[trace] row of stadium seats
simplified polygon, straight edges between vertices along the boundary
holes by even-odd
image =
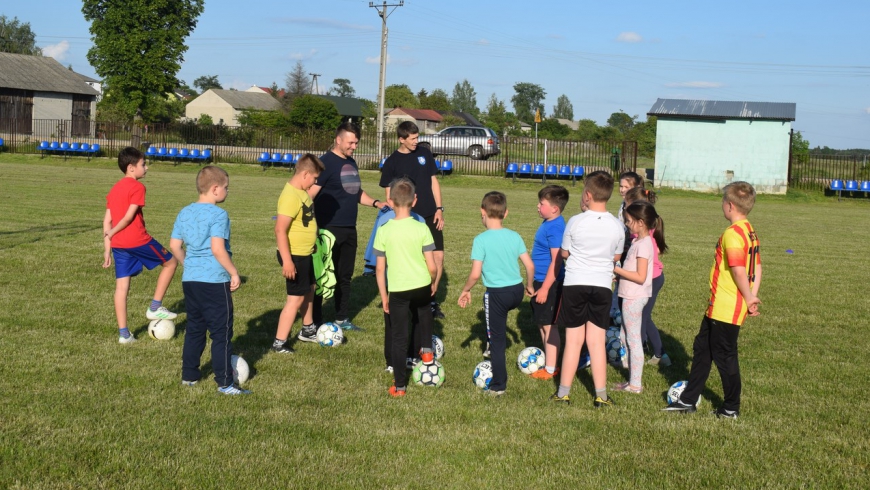
[[[862,192],[865,196],[870,193],[870,181],[865,181],[849,180],[844,181],[839,179],[831,180],[830,186],[830,190],[836,192],[839,200],[843,192],[848,192],[852,195],[857,192]]]
[[[65,159],[68,155],[83,154],[87,156],[89,161],[90,156],[94,155],[100,151],[100,145],[96,143],[92,145],[87,143],[70,142],[45,141],[41,141],[36,150],[41,152],[42,156],[52,153],[61,153]]]
[[[150,146],[145,151],[146,158],[157,159],[168,159],[178,161],[191,160],[189,161],[207,162],[211,160],[212,154],[212,149],[203,149],[201,153],[199,149],[175,148],[158,147]]]
[[[531,177],[546,176],[548,177],[582,179],[585,173],[585,168],[582,166],[576,166],[572,167],[568,165],[559,166],[555,165],[534,164],[526,163],[521,164],[515,163],[509,163],[506,168],[506,174],[515,178],[524,176]]]
[[[442,162],[436,158],[435,163],[438,170],[442,175],[449,174],[453,172],[453,164],[452,160],[446,160]],[[379,164],[379,169],[382,169],[385,163],[387,158],[383,158]]]
[[[261,152],[257,161],[262,165],[264,172],[267,166],[272,166],[279,165],[292,169],[302,156],[301,152],[297,154],[275,152],[277,153]]]

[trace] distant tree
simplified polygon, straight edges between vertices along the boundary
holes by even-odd
[[[507,125],[507,110],[504,102],[497,97],[494,92],[490,97],[488,101],[485,113],[480,114],[480,121],[486,126],[494,130],[499,135],[503,135]]]
[[[453,90],[452,97],[450,97],[450,103],[453,111],[459,111],[468,113],[476,117],[481,113],[477,105],[477,95],[472,85],[465,79],[461,82],[457,82]]]
[[[203,93],[210,89],[223,89],[222,85],[219,83],[217,75],[203,75],[194,80],[193,85],[199,89],[200,93]]]
[[[335,129],[341,122],[341,118],[335,105],[330,101],[322,97],[308,94],[296,98],[293,102],[290,110],[288,114],[288,120],[291,125],[299,128],[312,129]]]
[[[147,106],[165,99],[165,94],[172,92],[180,84],[176,76],[184,59],[183,55],[187,50],[185,40],[196,27],[198,18],[204,7],[204,0],[181,0],[170,2],[143,2],[139,0],[117,0],[110,2],[99,0],[83,0],[82,11],[85,19],[91,23],[90,31],[93,43],[87,54],[87,59],[95,69],[97,74],[111,86],[119,103],[130,116],[147,111]]]
[[[571,128],[561,123],[554,118],[549,118],[542,121],[539,125],[539,136],[541,137],[555,139],[565,139],[571,132]]]
[[[0,52],[40,56],[42,55],[42,50],[36,46],[36,34],[32,31],[29,23],[21,23],[16,17],[10,20],[4,15],[0,15]]]
[[[201,126],[209,126],[214,125],[214,123],[213,118],[208,114],[206,114],[202,113],[204,114],[200,114],[199,119],[198,117],[197,123]]]
[[[630,116],[621,110],[618,112],[612,113],[607,122],[608,126],[615,129],[620,132],[623,137],[627,136],[634,125],[638,116]]]
[[[287,92],[285,96],[288,102],[292,103],[295,98],[311,93],[311,84],[304,67],[301,61],[297,61],[292,71],[286,74],[286,78]]]
[[[429,109],[437,111],[450,111],[452,108],[446,91],[439,89],[434,89],[431,93],[422,97],[418,93],[418,108],[423,109]],[[425,88],[421,92],[425,92]]]
[[[418,101],[416,97],[408,86],[404,84],[393,84],[395,85],[390,85],[385,88],[384,105],[387,108],[403,107],[408,108],[418,108]]]
[[[258,128],[283,129],[287,127],[290,123],[288,117],[281,111],[270,110],[272,111],[249,109],[242,109],[237,119],[240,126],[246,126]]]
[[[562,119],[573,120],[573,107],[570,101],[567,96],[563,94],[558,97],[557,102],[553,109],[553,117],[558,119]]]
[[[578,129],[575,131],[574,138],[579,141],[592,141],[596,139],[600,129],[596,122],[590,119],[581,119],[578,123]]]
[[[541,116],[543,119],[545,112],[542,102],[546,96],[545,90],[539,85],[531,83],[521,82],[514,85],[515,94],[511,99],[516,115],[521,122],[533,123],[536,110],[540,110]]]
[[[654,116],[648,116],[647,121],[634,124],[628,134],[626,139],[637,141],[639,155],[646,157],[655,157],[657,118]]]
[[[792,137],[791,148],[792,156],[800,161],[806,161],[809,157],[810,142],[803,138],[801,131],[795,131]]]
[[[142,120],[152,123],[167,123],[175,121],[184,114],[185,109],[185,105],[184,101],[178,98],[173,93],[169,94],[151,95],[149,101],[145,105],[142,111]]]
[[[351,85],[350,79],[341,78],[333,79],[334,88],[329,90],[327,93],[329,95],[333,95],[343,97],[355,97],[355,89]]]
[[[273,82],[269,88],[270,94],[272,96],[276,98],[278,98],[280,93],[280,89],[274,81]]]

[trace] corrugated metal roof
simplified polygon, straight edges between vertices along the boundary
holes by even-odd
[[[209,89],[229,104],[235,109],[278,110],[281,106],[280,102],[270,95],[262,92],[246,92],[234,90]]]
[[[672,99],[663,99],[659,98],[646,115],[661,117],[673,116],[714,119],[756,119],[794,121],[796,113],[796,103],[758,102],[724,101]]]
[[[100,95],[97,91],[86,84],[81,75],[67,69],[54,59],[49,57],[36,56],[6,53],[0,53],[0,88],[88,95],[95,96]]]

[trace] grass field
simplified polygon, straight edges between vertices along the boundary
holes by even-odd
[[[113,161],[43,160],[28,156],[0,155],[0,362],[0,488],[580,488],[868,488],[870,402],[866,394],[870,348],[870,298],[866,291],[869,204],[806,194],[760,198],[750,217],[759,233],[764,264],[761,316],[747,321],[740,339],[744,394],[741,420],[720,421],[708,413],[721,402],[721,385],[714,369],[699,413],[683,416],[660,412],[666,387],[687,377],[691,344],[703,314],[708,273],[716,240],[726,225],[717,196],[665,191],[657,207],[665,219],[670,253],[663,256],[666,281],[654,314],[674,366],[645,370],[643,395],[616,394],[614,410],[593,410],[589,372],[578,373],[569,408],[548,403],[555,384],[528,378],[510,365],[524,345],[541,345],[526,304],[509,318],[508,343],[509,384],[507,394],[498,399],[483,396],[471,383],[471,371],[481,359],[482,309],[459,309],[455,302],[468,270],[471,239],[482,230],[477,207],[484,192],[497,188],[508,194],[510,214],[505,224],[523,234],[529,247],[538,223],[535,207],[538,185],[496,178],[448,177],[442,183],[446,212],[446,280],[442,291],[446,319],[435,324],[446,345],[444,386],[436,390],[411,386],[405,399],[390,399],[382,352],[383,331],[374,278],[357,276],[353,282],[352,318],[368,331],[349,333],[349,343],[335,350],[296,342],[297,355],[283,357],[267,353],[283,301],[283,280],[274,257],[273,214],[287,172],[229,165],[230,195],[224,206],[231,216],[234,259],[246,283],[235,294],[235,348],[254,369],[248,398],[219,396],[210,378],[189,389],[180,385],[183,314],[176,339],[160,342],[148,339],[144,314],[158,274],[151,272],[134,278],[129,299],[131,326],[140,342],[119,346],[112,307],[113,271],[101,269],[101,222],[107,190],[121,175]],[[157,165],[147,175],[148,198],[145,216],[149,231],[166,245],[176,213],[195,198],[195,166]],[[184,312],[179,273],[166,296],[166,306]],[[359,240],[365,243],[374,219],[374,210],[360,207]],[[364,187],[379,197],[376,172],[363,172]],[[624,381],[626,373],[609,367],[608,382]],[[566,216],[579,211],[578,193],[574,192]],[[479,306],[482,286],[472,292]],[[208,348],[203,360],[208,377]]]

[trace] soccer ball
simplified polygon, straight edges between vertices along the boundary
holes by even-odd
[[[342,330],[339,326],[331,322],[327,322],[320,326],[317,331],[317,338],[319,345],[327,347],[335,347],[341,345],[344,338]]]
[[[615,338],[620,338],[620,329],[617,327],[609,327],[606,331],[605,345],[609,344],[612,339]]]
[[[444,344],[442,340],[436,335],[432,335],[432,347],[434,355],[435,360],[440,360],[444,355]]]
[[[673,403],[678,400],[682,393],[685,389],[688,383],[687,381],[683,380],[684,381],[679,381],[670,386],[667,392],[667,401],[669,404]],[[700,395],[695,405],[696,407],[700,406],[702,399]]]
[[[424,386],[438,387],[445,381],[445,372],[442,365],[439,362],[435,361],[430,364],[419,362],[414,366],[412,373],[411,378],[416,384]]]
[[[536,347],[525,347],[520,353],[517,360],[517,367],[525,374],[530,375],[542,368],[545,364],[545,355],[542,350]]]
[[[580,356],[578,368],[583,369],[589,368],[591,365],[591,359],[590,355],[587,351],[583,351]]]
[[[154,320],[149,323],[148,332],[150,337],[156,340],[168,340],[173,338],[175,334],[175,325],[171,320],[165,319],[157,319],[159,320]]]
[[[248,380],[250,373],[249,365],[247,363],[243,358],[237,355],[231,355],[231,364],[233,371],[234,382],[238,384],[244,383]]]
[[[619,337],[615,337],[606,342],[606,350],[608,362],[613,363],[620,362],[623,356],[625,356],[626,352],[625,348],[622,345],[621,341]]]
[[[488,390],[492,379],[492,366],[490,361],[481,361],[475,368],[473,375],[473,381],[476,386],[484,390]]]

